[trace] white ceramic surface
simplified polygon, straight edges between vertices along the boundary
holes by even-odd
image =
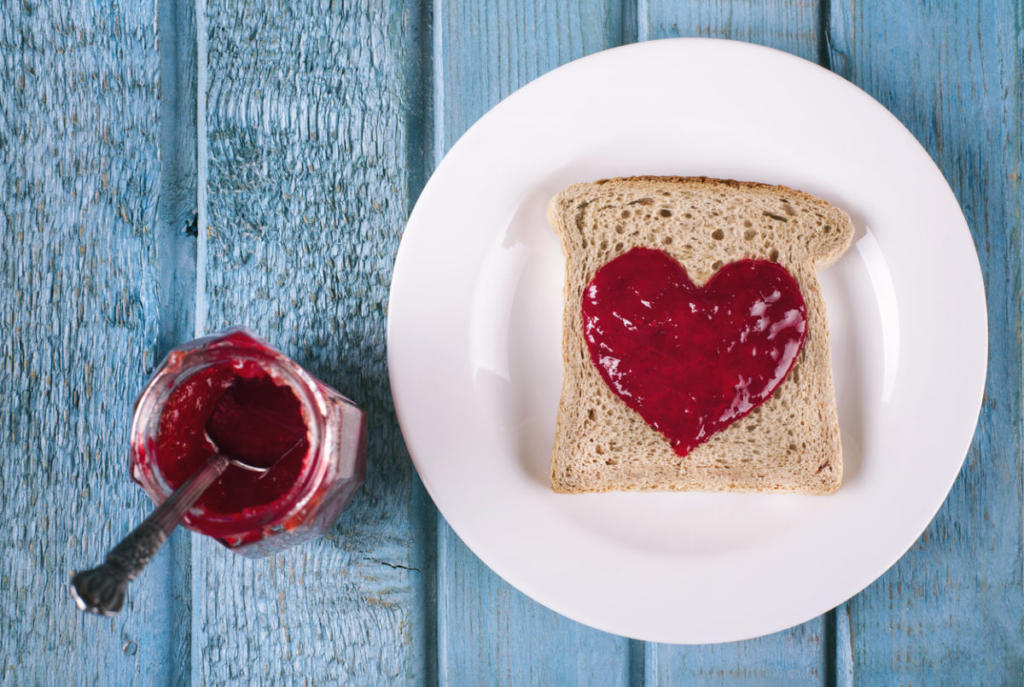
[[[910,133],[877,102],[842,78],[792,55],[748,44],[704,39],[680,39],[632,45],[589,56],[548,73],[510,96],[477,122],[453,147],[431,178],[411,215],[395,264],[389,309],[388,354],[395,408],[415,466],[443,516],[477,556],[516,588],[561,614],[603,630],[645,640],[679,643],[721,642],[767,634],[813,618],[851,597],[887,570],[917,539],[939,508],[960,469],[978,418],[986,370],[987,332],[985,299],[978,260],[963,214],[941,173]],[[543,214],[547,199],[569,183],[633,174],[704,175],[789,185],[825,198],[851,212],[857,231],[852,248],[821,276],[829,311],[834,369],[845,458],[845,484],[832,496],[677,493],[555,495],[547,483],[559,391],[563,256]]]

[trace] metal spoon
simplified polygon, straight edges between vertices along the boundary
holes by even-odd
[[[274,466],[258,467],[217,452],[201,469],[178,488],[135,529],[110,551],[100,566],[74,574],[71,580],[71,593],[80,610],[109,616],[116,614],[123,606],[128,584],[139,575],[197,499],[213,484],[230,465],[258,473],[264,473]],[[207,434],[207,441],[216,446]]]

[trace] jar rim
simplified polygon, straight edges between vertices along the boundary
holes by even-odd
[[[162,503],[173,491],[161,468],[156,453],[156,441],[164,407],[173,392],[184,382],[202,370],[243,360],[257,364],[276,382],[286,385],[299,402],[309,445],[299,473],[291,487],[274,500],[233,513],[219,513],[195,505],[184,517],[184,525],[201,533],[232,543],[242,543],[267,530],[274,531],[307,506],[324,477],[327,468],[323,453],[326,426],[327,402],[316,381],[298,365],[244,328],[236,327],[188,343],[171,350],[136,401],[131,430],[131,474],[155,503]]]

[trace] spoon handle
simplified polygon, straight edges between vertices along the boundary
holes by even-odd
[[[122,609],[128,584],[139,575],[186,513],[195,502],[224,471],[229,466],[229,459],[217,453],[207,462],[205,466],[177,489],[138,526],[108,553],[103,564],[95,568],[74,574],[71,581],[71,591],[77,605],[82,610],[104,615],[113,615]]]

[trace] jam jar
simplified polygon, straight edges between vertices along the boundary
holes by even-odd
[[[158,505],[218,452],[243,461],[263,461],[271,469],[255,473],[232,464],[205,492],[183,519],[184,526],[213,538],[234,551],[252,557],[267,555],[327,532],[365,478],[366,416],[356,405],[244,328],[235,328],[176,347],[167,356],[137,401],[131,432],[131,476]],[[225,396],[231,394],[229,417],[222,417]]]

